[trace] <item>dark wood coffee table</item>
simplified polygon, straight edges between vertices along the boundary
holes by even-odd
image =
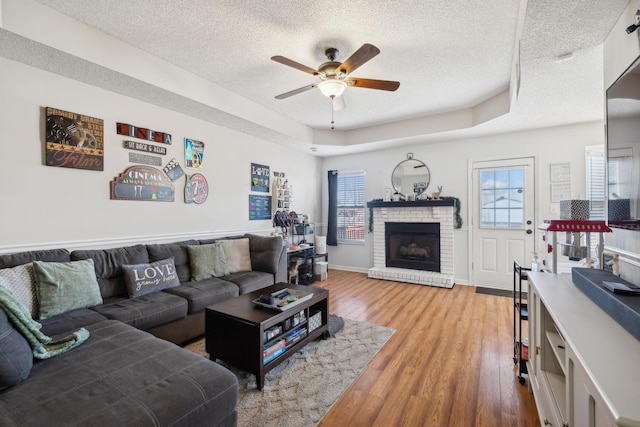
[[[261,290],[224,301],[206,308],[205,315],[205,329],[206,349],[212,361],[218,359],[238,368],[256,375],[257,388],[261,390],[264,385],[265,374],[277,366],[306,344],[320,337],[327,328],[328,320],[328,290],[317,286],[305,286],[281,283]],[[311,298],[282,311],[262,307],[251,302],[262,294],[270,294],[284,288],[297,289],[313,293]],[[266,332],[275,330],[275,335],[267,337]],[[279,355],[266,363],[265,358],[269,359],[275,354]],[[277,333],[277,327],[281,327],[281,332]]]

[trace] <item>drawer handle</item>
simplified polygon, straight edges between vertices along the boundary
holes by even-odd
[[[545,425],[551,425],[552,423],[547,419],[545,419],[544,422]]]

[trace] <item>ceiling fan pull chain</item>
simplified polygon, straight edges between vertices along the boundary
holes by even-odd
[[[334,113],[335,109],[334,106],[335,96],[332,96],[331,99],[331,117],[332,115],[331,124],[331,129],[334,130]]]

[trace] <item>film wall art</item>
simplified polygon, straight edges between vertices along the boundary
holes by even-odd
[[[104,171],[104,124],[102,119],[57,109],[50,107],[46,107],[45,146],[45,162],[47,166],[52,166],[100,171]]]
[[[174,188],[173,184],[164,172],[151,166],[136,165],[128,168],[111,182],[111,190],[110,195],[112,200],[156,201],[174,202]]]
[[[166,133],[143,128],[128,124],[118,122],[116,125],[116,130],[117,134],[132,137],[149,141],[171,145],[172,141],[171,134]]]

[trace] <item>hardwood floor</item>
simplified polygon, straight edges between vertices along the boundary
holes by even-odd
[[[314,283],[330,290],[329,311],[340,316],[395,328],[396,332],[321,421],[320,427],[341,426],[540,426],[533,397],[524,386],[519,384],[513,360],[513,299],[475,293],[475,287],[458,285],[447,289],[370,279],[365,274],[330,270],[328,280]]]

